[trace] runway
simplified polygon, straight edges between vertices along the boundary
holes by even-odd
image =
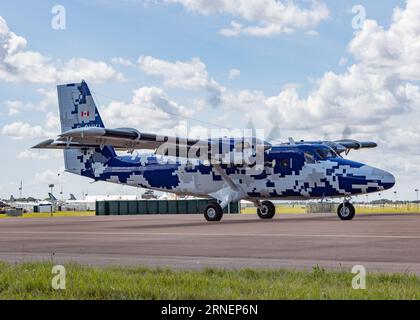
[[[92,265],[141,265],[193,269],[208,267],[233,268],[269,268],[310,269],[316,265],[330,269],[349,269],[355,265],[364,265],[368,271],[412,272],[420,275],[420,215],[401,214],[359,215],[352,221],[341,221],[334,215],[292,215],[280,214],[270,221],[262,221],[255,215],[225,215],[221,223],[207,223],[201,215],[161,215],[61,218],[37,218],[29,219],[9,218],[0,220],[0,260],[16,263],[37,260],[51,260],[55,263],[74,262]]]

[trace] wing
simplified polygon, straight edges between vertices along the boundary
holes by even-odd
[[[261,150],[265,151],[271,148],[270,144],[260,139],[254,138],[226,138],[199,140],[200,139],[191,139],[173,136],[159,135],[139,132],[138,130],[130,128],[125,128],[111,129],[95,127],[84,127],[67,131],[61,134],[55,139],[50,139],[42,142],[33,147],[36,149],[56,149],[79,148],[101,148],[105,146],[111,146],[118,150],[126,150],[147,149],[154,150],[156,153],[164,155],[187,157],[203,160],[222,160],[226,163],[232,163],[234,153],[247,154],[255,154],[255,152]]]

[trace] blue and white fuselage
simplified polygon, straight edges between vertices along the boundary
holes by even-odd
[[[349,196],[381,191],[391,188],[396,183],[393,175],[385,171],[360,163],[342,158],[325,145],[308,145],[307,144],[277,146],[266,152],[264,156],[265,163],[264,170],[255,175],[250,174],[239,166],[220,165],[229,177],[246,195],[247,199],[302,199]],[[153,154],[147,155],[143,154],[118,156],[109,150],[103,152],[107,160],[100,163],[89,160],[94,154],[86,154],[85,159],[74,173],[100,181],[105,181],[168,192],[206,197],[224,188],[226,184],[222,176],[210,165],[206,165],[199,161],[178,162],[173,158]]]

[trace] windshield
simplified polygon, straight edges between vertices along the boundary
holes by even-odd
[[[325,148],[318,148],[315,150],[318,155],[321,158],[319,159],[324,159],[333,158],[337,157],[337,154],[331,149],[327,147],[323,147]]]
[[[311,152],[305,151],[304,154],[305,162],[309,164],[311,164],[315,163],[315,157]]]

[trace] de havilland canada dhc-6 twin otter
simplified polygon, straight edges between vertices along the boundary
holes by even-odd
[[[194,139],[146,133],[130,128],[109,129],[105,127],[86,82],[57,86],[62,133],[55,139],[50,139],[33,147],[40,149],[64,149],[65,171],[100,181],[105,181],[178,194],[216,199],[205,208],[204,214],[207,221],[220,221],[223,215],[223,210],[229,203],[244,200],[255,203],[259,218],[270,219],[275,216],[275,205],[269,200],[300,200],[334,198],[343,199],[336,212],[341,220],[351,220],[355,214],[355,208],[350,202],[351,196],[391,189],[395,183],[395,178],[391,173],[360,163],[343,158],[340,154],[363,148],[373,148],[377,146],[375,142],[361,142],[353,140],[296,142],[291,139],[286,143],[274,145],[253,136],[249,138],[223,138]],[[149,154],[137,154],[133,150],[154,150]],[[128,151],[128,154],[120,155],[115,151]]]

